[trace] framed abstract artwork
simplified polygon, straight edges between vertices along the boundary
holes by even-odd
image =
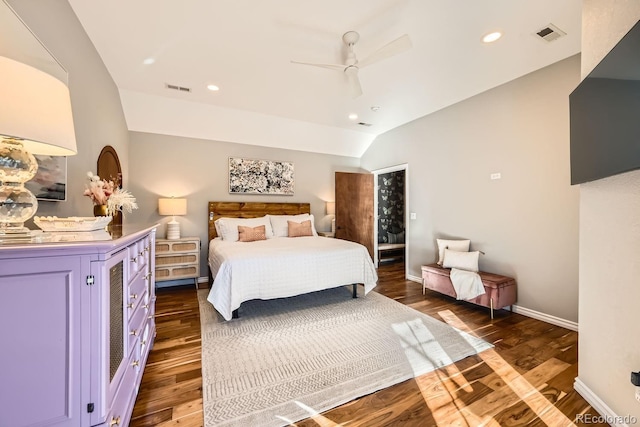
[[[229,194],[236,194],[288,195],[294,195],[294,166],[292,162],[249,159],[229,157]]]
[[[24,185],[34,194],[38,200],[55,201],[62,201],[66,200],[67,162],[67,156],[56,156],[34,155],[38,164],[38,169],[36,175],[29,181]]]

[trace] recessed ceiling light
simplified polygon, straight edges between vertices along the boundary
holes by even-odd
[[[356,120],[358,117],[358,115],[354,113],[350,113],[352,114],[349,114],[348,118],[351,120]]]
[[[489,33],[482,37],[482,41],[485,43],[491,43],[496,41],[502,37],[502,33],[498,31],[494,32]]]
[[[211,91],[218,91],[219,89],[219,87],[215,85],[211,84],[210,84],[206,87]]]
[[[143,64],[146,65],[150,65],[154,63],[155,63],[155,59],[151,57],[144,59]]]

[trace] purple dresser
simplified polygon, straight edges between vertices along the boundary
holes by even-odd
[[[147,358],[155,336],[155,303],[154,272],[155,226],[143,228],[118,230],[119,237],[108,240],[14,245],[0,245],[0,427],[45,426],[128,426]]]

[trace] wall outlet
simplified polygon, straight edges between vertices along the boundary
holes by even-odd
[[[501,173],[494,173],[490,174],[490,179],[493,180],[501,179]]]
[[[415,212],[411,212],[413,213],[410,213],[410,219],[412,220],[416,220],[417,218],[417,214]]]

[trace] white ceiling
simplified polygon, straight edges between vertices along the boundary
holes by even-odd
[[[103,1],[69,0],[74,10],[120,90],[129,130],[133,130],[354,156],[361,156],[376,135],[580,52],[581,0],[269,0],[188,0],[119,0]],[[413,49],[360,70],[359,74],[364,94],[355,100],[350,97],[345,75],[338,71],[294,64],[290,60],[326,63],[345,63],[345,52],[341,35],[350,29],[361,33],[355,52],[360,59],[405,33],[411,37]],[[534,34],[551,22],[568,35],[549,44]],[[481,44],[481,37],[492,30],[501,30],[505,36],[493,44]],[[166,83],[192,88],[189,94],[164,88]],[[219,85],[219,92],[208,91],[207,84]],[[355,123],[347,118],[351,112],[360,115]],[[358,125],[357,120],[373,124],[369,128]],[[143,60],[153,58],[154,64],[144,65]],[[378,112],[372,112],[371,106],[381,106]]]

